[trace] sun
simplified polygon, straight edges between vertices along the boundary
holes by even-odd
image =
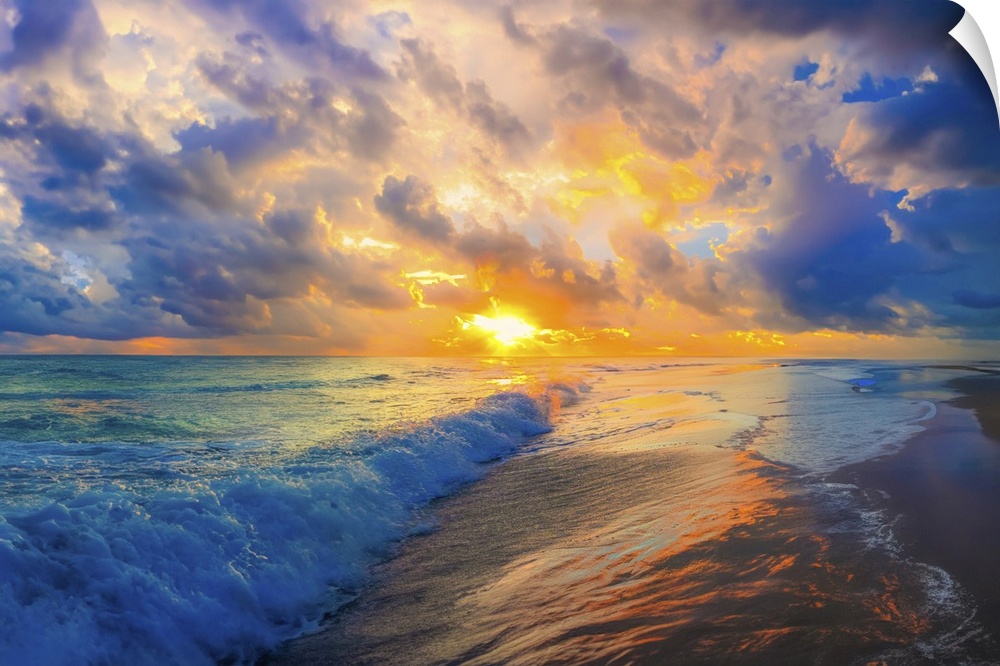
[[[475,313],[470,320],[462,320],[462,330],[468,330],[474,327],[491,334],[494,340],[505,347],[515,346],[534,337],[537,328],[517,317],[511,316],[503,316],[491,317]]]

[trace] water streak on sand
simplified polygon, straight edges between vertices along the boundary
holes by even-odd
[[[816,662],[960,660],[982,648],[983,636],[968,596],[943,570],[908,559],[894,538],[891,516],[870,507],[864,492],[852,484],[826,483],[823,471],[889,452],[934,413],[934,404],[880,394],[858,394],[849,389],[858,368],[836,372],[756,366],[738,373],[688,368],[648,374],[620,368],[594,384],[593,397],[572,409],[573,424],[545,437],[539,456],[516,459],[443,508],[442,531],[425,536],[382,570],[383,582],[324,633],[298,642],[278,663],[317,664],[334,654],[343,663],[656,663],[681,658],[686,663]],[[489,556],[474,544],[489,544]]]
[[[854,484],[828,482],[831,471],[892,452],[934,420],[942,370],[829,363],[659,363],[644,361],[533,362],[337,359],[187,359],[38,357],[0,359],[5,388],[0,398],[0,589],[0,663],[248,663],[351,598],[358,597],[329,630],[295,643],[282,658],[288,663],[388,663],[658,660],[677,654],[705,663],[819,656],[836,663],[858,659],[964,658],[980,641],[965,592],[942,570],[906,558],[894,536],[894,520]],[[397,539],[417,534],[398,558],[380,567],[371,587],[370,567],[393,553]],[[493,470],[488,479],[429,511],[428,503]]]

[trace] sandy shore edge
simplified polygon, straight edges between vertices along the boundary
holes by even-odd
[[[1000,637],[1000,580],[995,575],[995,556],[1000,550],[1000,537],[994,526],[1000,523],[1000,379],[1000,374],[969,367],[955,368],[979,373],[951,380],[947,384],[964,394],[940,404],[937,417],[921,424],[927,429],[910,439],[899,453],[838,470],[830,480],[853,483],[880,498],[890,515],[902,516],[894,529],[908,554],[920,561],[943,568],[968,590],[975,590],[978,618],[995,635]],[[333,621],[311,635],[292,640],[260,661],[259,665],[336,663],[350,648],[339,642],[346,638],[332,630]],[[438,508],[463,505],[473,496],[503,489],[506,495],[512,486],[525,481],[525,473],[538,462],[516,458],[494,472],[503,478],[468,489],[464,496],[446,501]]]
[[[924,563],[942,568],[972,594],[978,607],[977,618],[994,637],[1000,637],[1000,578],[996,574],[996,557],[1000,550],[1000,532],[995,528],[1000,522],[1000,373],[962,366],[948,368],[974,371],[979,374],[948,380],[947,385],[963,394],[941,403],[936,417],[920,424],[926,429],[915,435],[896,453],[838,470],[829,479],[833,481],[852,483],[865,490],[891,516],[898,516],[893,532],[907,554]]]

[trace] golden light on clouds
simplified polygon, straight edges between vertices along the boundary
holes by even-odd
[[[676,221],[681,205],[703,202],[712,194],[714,181],[705,175],[711,168],[709,155],[702,150],[687,161],[672,160],[650,150],[637,131],[617,118],[597,122],[559,125],[554,145],[555,152],[570,171],[560,182],[549,203],[552,210],[576,222],[590,209],[617,199],[620,205],[630,203],[637,205],[647,226],[656,227]]]
[[[390,242],[380,241],[367,236],[357,238],[345,235],[342,240],[342,245],[346,248],[357,248],[363,250],[390,251],[398,249],[400,245]]]
[[[937,47],[889,53],[903,45],[873,24],[851,36],[821,28],[831,16],[819,10],[810,35],[761,32],[757,14],[734,11],[710,20],[687,3],[514,3],[501,13],[473,3],[243,3],[94,0],[67,10],[23,2],[58,27],[40,46],[1,33],[8,103],[0,123],[0,267],[10,286],[0,285],[0,352],[39,349],[365,354],[747,355],[971,354],[996,347],[1000,289],[996,274],[998,177],[996,121],[986,88]],[[889,136],[926,137],[901,153]],[[643,20],[632,5],[655,9],[657,21]],[[747,28],[710,33],[731,20]],[[668,16],[670,36],[658,28]]]
[[[466,274],[457,274],[453,275],[442,271],[424,270],[412,272],[404,273],[404,277],[413,280],[422,285],[430,285],[445,282],[454,286],[458,286],[458,281],[466,279]]]

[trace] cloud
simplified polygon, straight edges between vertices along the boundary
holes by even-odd
[[[562,96],[557,105],[565,112],[593,114],[610,104],[617,108],[626,123],[637,129],[645,144],[666,156],[681,158],[693,155],[698,147],[697,124],[703,117],[703,112],[668,83],[637,71],[626,53],[608,38],[578,26],[561,24],[540,29],[517,23],[509,9],[501,15],[507,35],[516,43],[537,53],[546,73],[560,86]]]
[[[83,350],[90,341],[191,340],[182,348],[380,352],[488,351],[483,340],[463,346],[454,322],[508,314],[548,332],[544,349],[632,352],[672,348],[710,354],[785,336],[791,354],[795,334],[836,333],[840,350],[869,334],[923,339],[999,338],[1000,136],[986,84],[947,34],[961,13],[952,3],[730,1],[517,3],[502,7],[428,0],[394,12],[363,1],[329,5],[310,0],[60,1],[16,2],[0,27],[0,72],[6,103],[0,114],[0,300],[7,339],[31,347],[66,344]]]
[[[318,153],[346,149],[355,157],[372,160],[383,159],[392,147],[402,120],[380,95],[360,88],[342,89],[324,78],[307,78],[273,85],[255,72],[243,59],[226,52],[221,58],[202,55],[198,60],[198,67],[208,81],[220,90],[249,109],[254,115],[247,117],[225,117],[217,120],[214,125],[198,122],[174,134],[183,149],[191,151],[206,147],[226,155],[228,162],[235,168],[254,167],[264,162],[282,158],[295,149]],[[346,110],[338,109],[338,101]]]
[[[20,142],[22,150],[36,152],[40,159],[72,175],[92,175],[106,165],[108,148],[97,132],[87,126],[74,126],[37,104],[32,103],[25,106],[20,117],[8,112],[0,121],[0,139]]]
[[[429,47],[417,39],[404,39],[400,41],[404,57],[398,72],[399,78],[404,81],[414,80],[420,89],[440,107],[460,110],[464,104],[464,89],[454,67],[441,61]]]
[[[515,153],[522,146],[530,140],[530,133],[517,116],[503,103],[493,99],[485,83],[477,80],[468,83],[466,87],[467,112],[470,119],[474,125],[495,139],[511,153]]]
[[[374,202],[377,210],[401,230],[432,241],[446,241],[455,231],[453,222],[449,217],[440,211],[433,189],[428,183],[413,175],[409,175],[402,181],[390,174],[383,182],[381,193],[375,196]]]
[[[1000,309],[1000,294],[989,294],[969,289],[962,289],[953,292],[953,298],[956,304],[969,308],[978,309]]]
[[[366,50],[354,47],[343,40],[334,22],[324,19],[316,25],[311,24],[307,17],[310,8],[307,3],[294,0],[279,2],[271,0],[190,0],[189,5],[214,16],[222,29],[233,16],[239,16],[252,28],[272,40],[281,48],[295,55],[303,62],[309,62],[318,57],[325,60],[340,74],[350,78],[364,80],[382,80],[388,75],[372,58]]]
[[[769,230],[761,228],[748,248],[730,258],[762,279],[764,287],[778,296],[785,311],[814,325],[870,331],[891,329],[900,325],[898,314],[879,298],[889,293],[898,274],[915,270],[905,245],[890,243],[890,231],[878,213],[893,206],[896,200],[890,195],[870,196],[867,188],[851,184],[831,167],[829,154],[814,145],[799,161],[798,169],[785,191],[786,199],[770,212],[782,222]]]
[[[51,56],[59,52],[67,51],[71,53],[75,73],[85,78],[94,74],[87,69],[94,50],[106,39],[90,0],[52,0],[48,2],[36,2],[32,0],[15,0],[13,8],[16,12],[17,21],[11,32],[12,49],[0,55],[0,71],[7,71],[40,65]]]
[[[965,80],[926,83],[917,92],[880,101],[872,105],[853,122],[837,152],[838,165],[856,181],[871,183],[883,188],[909,191],[914,199],[934,189],[956,187],[1000,185],[1000,135],[994,130],[998,124],[996,107],[990,98],[981,74],[965,66],[961,70]]]
[[[229,166],[224,154],[205,149],[198,149],[188,153],[164,156],[138,150],[132,155],[125,169],[125,182],[119,187],[112,188],[112,192],[128,212],[139,214],[162,212],[180,214],[203,208],[217,211],[230,209],[234,205],[236,196],[236,185],[229,170]]]
[[[315,293],[358,308],[396,309],[409,305],[407,293],[385,278],[378,263],[328,246],[325,228],[315,215],[299,210],[279,210],[265,216],[259,226],[233,220],[212,225],[180,224],[175,220],[151,225],[145,234],[123,241],[131,259],[128,267],[132,277],[116,285],[124,299],[135,305],[157,304],[160,310],[177,316],[187,325],[201,330],[205,336],[271,332],[278,325],[286,334],[309,335],[316,333],[308,317],[299,317],[277,323],[272,314],[274,307],[296,310],[296,301],[306,301]]]
[[[596,4],[605,16],[644,22],[680,22],[700,29],[711,35],[733,37],[755,33],[785,38],[799,38],[825,31],[836,33],[842,39],[860,39],[880,46],[882,51],[925,50],[929,46],[938,47],[948,39],[947,34],[962,18],[964,9],[952,2],[925,2],[918,5],[901,3],[890,0],[812,0],[808,2],[790,2],[767,0],[682,0],[666,3],[655,0],[598,0]]]
[[[364,159],[379,160],[386,158],[394,144],[397,130],[404,122],[378,94],[355,90],[353,96],[355,102],[362,111],[348,114],[345,127],[347,143],[353,155]]]
[[[172,219],[148,223],[142,231],[120,241],[128,255],[127,274],[111,279],[115,297],[98,304],[79,285],[92,281],[87,268],[39,248],[33,255],[5,253],[0,259],[0,302],[6,311],[5,330],[41,335],[56,333],[108,340],[150,336],[202,337],[279,332],[294,335],[318,335],[322,321],[306,313],[316,296],[355,308],[389,310],[408,307],[410,300],[406,292],[384,276],[384,267],[359,255],[343,253],[325,244],[325,229],[313,215],[300,211],[278,211],[265,217],[263,227],[235,220],[207,225]],[[283,320],[275,319],[275,310],[291,316]]]
[[[474,265],[476,286],[479,290],[479,302],[489,295],[503,303],[516,304],[518,309],[530,315],[541,328],[563,328],[576,325],[607,325],[602,309],[605,305],[625,302],[615,265],[609,261],[594,261],[586,259],[579,244],[571,239],[563,239],[549,230],[538,247],[501,220],[490,227],[474,223],[453,238],[453,247],[458,256]]]
[[[690,306],[702,313],[713,316],[720,316],[727,307],[740,302],[739,294],[732,293],[727,287],[732,282],[728,279],[729,271],[717,259],[691,259],[668,242],[660,233],[640,225],[623,225],[612,230],[610,237],[616,253],[636,272],[636,292],[635,307],[642,308],[646,295],[656,294]]]
[[[400,42],[405,55],[397,75],[404,81],[414,80],[419,88],[441,109],[447,109],[463,115],[477,128],[496,141],[510,154],[517,154],[532,138],[527,128],[506,104],[493,98],[486,84],[480,80],[469,81],[463,86],[454,67],[442,61],[428,45],[417,39],[405,39]]]
[[[535,249],[523,235],[510,229],[506,223],[501,222],[496,228],[488,228],[478,224],[473,225],[456,239],[454,246],[459,253],[476,264],[494,267],[499,270],[527,269],[535,255]]]

